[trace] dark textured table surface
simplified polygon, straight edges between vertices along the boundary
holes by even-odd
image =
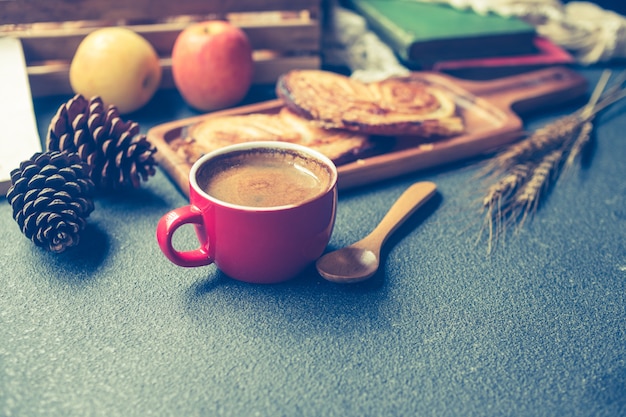
[[[20,233],[5,199],[0,204],[0,416],[626,416],[626,108],[618,105],[598,118],[597,143],[587,165],[561,179],[533,219],[487,256],[485,241],[475,241],[482,218],[475,205],[483,186],[475,179],[480,161],[464,162],[340,193],[337,220],[330,247],[336,248],[360,239],[376,225],[396,197],[415,180],[435,181],[440,192],[387,242],[382,269],[371,281],[343,287],[322,280],[313,269],[288,283],[266,286],[244,284],[225,277],[212,266],[187,270],[173,265],[161,254],[154,236],[156,223],[164,213],[187,202],[161,169],[137,192],[98,197],[80,246],[57,256],[38,249]],[[131,116],[145,131],[157,124],[193,115],[175,92],[161,92],[146,108]],[[42,138],[54,110],[69,97],[53,97],[34,101]],[[533,129],[575,108],[563,106],[525,117],[526,128]],[[600,76],[600,69],[581,70],[593,86]],[[193,243],[192,231],[183,229],[180,244]]]

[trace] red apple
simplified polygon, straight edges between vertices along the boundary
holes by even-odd
[[[174,44],[172,52],[172,73],[174,82],[183,99],[192,107],[201,111],[211,111],[233,106],[243,99],[251,86],[254,69],[254,62],[252,56],[252,49],[249,39],[242,30],[226,21],[213,20],[193,24],[185,28],[178,36]]]

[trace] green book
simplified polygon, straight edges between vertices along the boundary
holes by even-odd
[[[347,0],[348,5],[365,17],[373,31],[396,52],[401,59],[411,66],[428,67],[436,62],[452,60],[530,54],[536,52],[533,41],[536,35],[534,27],[520,19],[504,17],[492,14],[481,15],[469,10],[459,10],[447,5],[420,2],[413,0]]]

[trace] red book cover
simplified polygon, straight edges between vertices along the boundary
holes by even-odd
[[[575,63],[575,59],[566,51],[546,38],[540,37],[536,37],[534,41],[537,53],[512,56],[503,56],[484,58],[442,61],[434,63],[431,68],[425,68],[423,69],[437,71],[461,78],[480,79],[487,79],[515,74],[554,65],[566,65]]]

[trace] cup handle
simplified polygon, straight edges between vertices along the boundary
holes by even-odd
[[[174,234],[178,228],[186,224],[193,224],[203,226],[202,214],[195,206],[187,205],[171,211],[163,216],[159,221],[156,231],[157,240],[161,250],[170,261],[177,265],[185,267],[195,267],[208,265],[214,262],[209,255],[205,248],[200,247],[196,249],[188,251],[177,251],[172,244],[172,239]]]

